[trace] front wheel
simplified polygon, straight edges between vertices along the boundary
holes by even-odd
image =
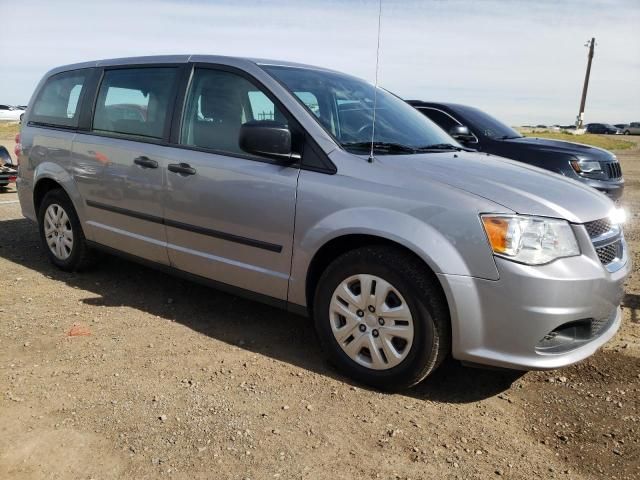
[[[48,192],[45,196],[39,208],[38,220],[41,240],[51,262],[59,268],[66,271],[75,271],[84,269],[93,262],[93,253],[87,244],[79,219],[71,201],[64,191],[59,188]]]
[[[450,351],[450,327],[448,311],[444,297],[436,279],[418,259],[403,251],[388,247],[375,246],[349,251],[331,263],[320,278],[313,307],[315,325],[322,346],[331,361],[346,374],[358,381],[386,390],[397,390],[415,385],[435,370]]]

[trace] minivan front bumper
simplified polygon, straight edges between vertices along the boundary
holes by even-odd
[[[625,264],[614,272],[607,271],[596,256],[584,253],[579,256],[561,259],[542,266],[527,266],[496,257],[500,278],[495,281],[473,277],[439,274],[449,303],[452,323],[452,351],[454,358],[467,362],[522,370],[553,369],[573,364],[590,356],[616,333],[621,323],[620,303],[623,295],[623,283],[631,269],[631,262],[625,254]]]

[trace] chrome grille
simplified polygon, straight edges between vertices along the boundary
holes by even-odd
[[[605,169],[608,178],[620,178],[622,175],[620,164],[617,162],[612,162],[610,163],[606,163],[605,165]]]
[[[611,222],[607,219],[601,219],[595,221],[589,222],[584,224],[587,231],[589,235],[592,239],[597,237],[610,231],[611,229]]]
[[[621,249],[621,241],[616,242],[602,247],[596,248],[596,252],[601,262],[605,265],[610,263],[617,258],[619,258],[619,253]]]
[[[604,218],[598,220],[586,223],[584,225],[593,244],[597,255],[600,261],[607,269],[616,267],[617,261],[623,258],[624,254],[624,245],[621,226],[611,223],[609,219]]]

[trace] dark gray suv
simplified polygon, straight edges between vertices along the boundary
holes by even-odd
[[[331,360],[350,376],[381,388],[409,387],[426,377],[449,353],[461,361],[523,369],[561,367],[586,358],[614,335],[620,324],[623,283],[631,268],[618,211],[607,197],[579,183],[517,162],[471,152],[402,100],[357,78],[316,67],[273,61],[223,57],[178,55],[97,61],[61,67],[47,73],[35,91],[22,128],[18,189],[23,215],[38,222],[43,244],[52,263],[65,270],[80,270],[90,264],[95,250],[109,251],[205,283],[313,317],[320,341]]]
[[[548,170],[582,182],[606,194],[616,202],[623,195],[624,181],[620,165],[615,155],[603,149],[583,144],[558,140],[523,136],[518,132],[485,112],[473,107],[457,104],[414,101],[408,101],[416,108],[464,145],[479,151],[516,160]]]

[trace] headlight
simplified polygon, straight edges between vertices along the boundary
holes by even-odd
[[[589,173],[598,172],[602,171],[601,164],[597,161],[582,161],[572,160],[571,165],[577,173]]]
[[[609,217],[612,224],[616,225],[620,225],[626,222],[628,216],[626,210],[620,207],[611,210]]]
[[[556,259],[578,255],[580,251],[573,230],[567,221],[563,220],[540,217],[512,215],[482,215],[481,217],[484,229],[494,254],[519,262],[531,265],[538,265],[548,263]]]

